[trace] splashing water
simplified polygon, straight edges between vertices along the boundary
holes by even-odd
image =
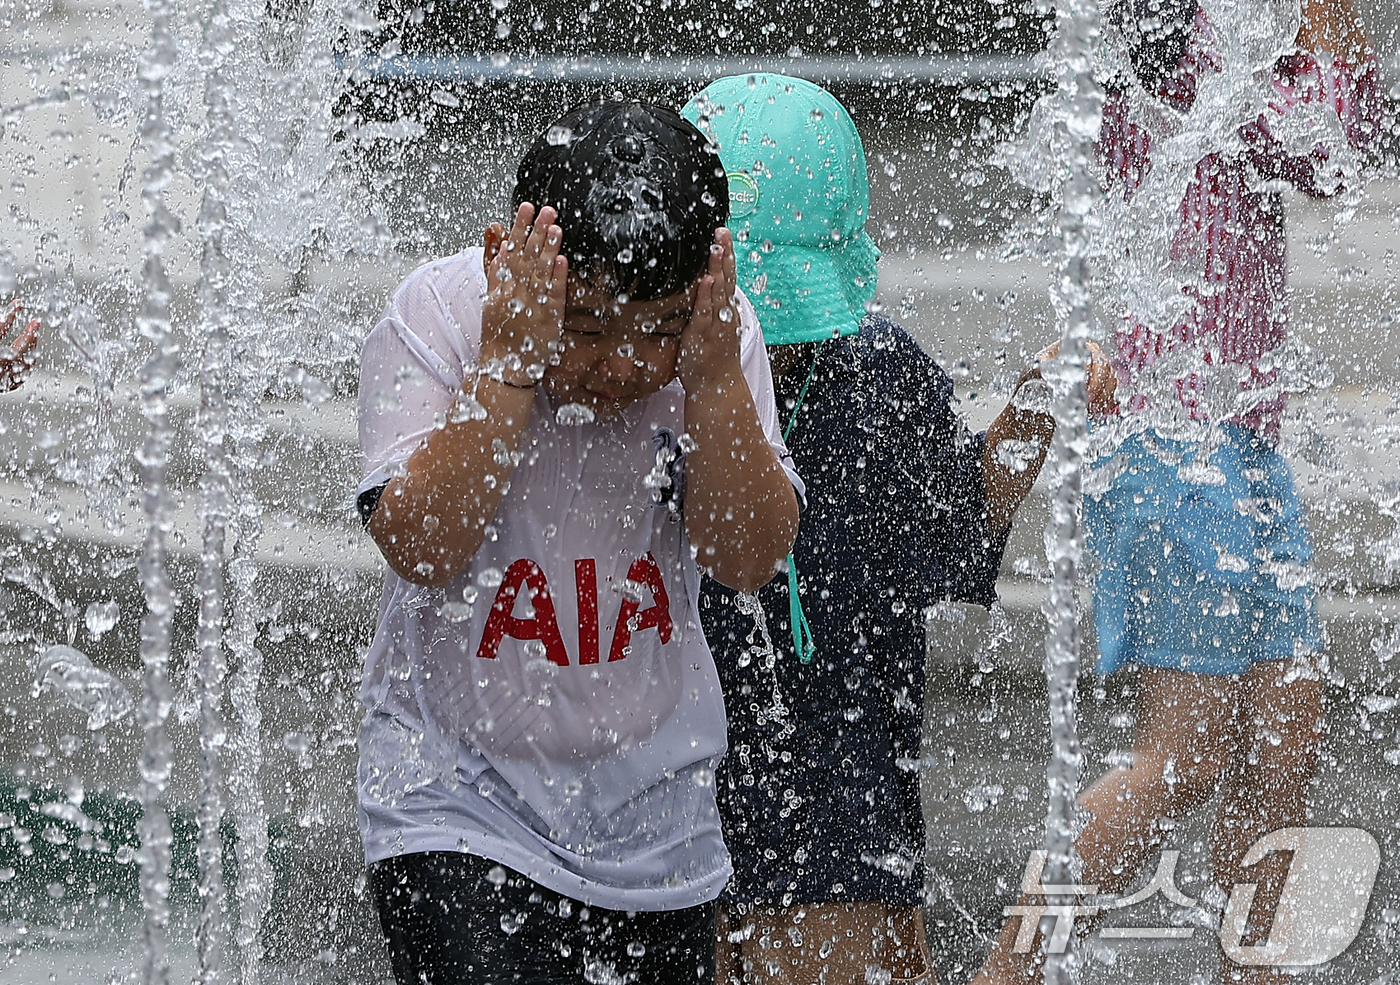
[[[768,630],[765,612],[758,595],[750,593],[738,593],[735,597],[735,606],[743,614],[753,619],[754,629],[747,638],[748,650],[739,659],[741,667],[755,665],[762,672],[769,676],[771,683],[770,702],[767,707],[756,706],[753,710],[759,723],[772,725],[777,729],[772,741],[780,742],[794,733],[795,727],[789,720],[790,711],[782,695],[776,671],[777,655]]]
[[[105,602],[92,602],[86,608],[84,614],[84,623],[89,633],[95,637],[99,637],[117,625],[120,614],[120,607],[118,602],[110,600]]]
[[[120,31],[98,4],[10,5],[6,95],[1,140],[9,169],[4,224],[0,292],[18,291],[47,323],[38,371],[0,431],[15,468],[0,507],[33,512],[4,543],[3,640],[24,645],[18,685],[44,694],[34,707],[64,733],[27,742],[0,779],[0,798],[18,783],[39,814],[75,839],[105,823],[103,788],[141,793],[142,979],[152,981],[368,980],[362,927],[375,931],[347,804],[358,707],[352,677],[364,627],[349,616],[376,561],[344,505],[354,467],[353,356],[389,285],[443,240],[458,250],[508,192],[523,130],[536,125],[558,64],[502,50],[541,36],[519,4],[493,3],[492,41],[462,59],[468,68],[410,89],[439,121],[396,104],[391,72],[401,69],[423,6],[211,0],[189,10],[153,0]],[[1132,201],[1097,197],[1085,208],[1076,148],[1095,127],[1070,84],[1036,107],[1031,126],[1044,143],[1017,166],[1070,224],[1048,222],[1042,252],[1062,275],[1055,301],[1066,353],[1044,387],[1024,387],[1017,400],[1055,410],[1064,440],[1046,474],[1057,491],[1046,563],[1016,569],[1052,584],[1046,654],[1055,712],[1050,843],[1071,826],[1077,686],[1068,658],[1081,644],[1071,626],[1080,571],[1072,484],[1112,481],[1110,467],[1083,475],[1075,464],[1135,429],[1159,425],[1194,440],[1201,431],[1168,400],[1079,444],[1075,344],[1083,268],[1062,258],[1077,216],[1087,223],[1092,294],[1168,328],[1182,314],[1181,275],[1169,257],[1180,188],[1193,155],[1239,146],[1238,124],[1268,110],[1263,72],[1295,28],[1296,4],[1278,3],[1252,18],[1243,3],[1207,0],[1207,11],[1238,70],[1207,79],[1192,110],[1142,120],[1164,139],[1154,170]],[[998,221],[997,181],[984,150],[1030,100],[1036,85],[960,69],[939,85],[837,47],[824,64],[909,89],[908,124],[885,99],[863,119],[877,182],[904,213],[871,212],[887,257],[882,286],[925,346],[974,346],[947,315],[926,316],[937,289],[901,255],[906,244],[968,268],[984,239],[946,238],[950,197]],[[1363,728],[1386,741],[1362,752],[1393,767],[1397,631],[1388,621],[1359,633],[1367,671],[1350,679]],[[795,712],[769,678],[778,659],[755,599],[744,654],[772,757],[789,751]],[[977,767],[946,799],[989,831],[1021,805],[1039,815],[1038,782]],[[403,735],[370,750],[381,785],[408,788],[457,775],[450,744]],[[1389,422],[1364,433],[1334,408],[1318,409],[1301,458],[1333,484],[1350,447],[1380,454]],[[649,86],[662,77],[659,29],[676,7],[647,4],[637,14],[604,6],[589,16],[640,37],[625,60]],[[1281,144],[1299,152],[1320,141],[1341,147],[1322,183],[1351,188],[1358,164],[1325,112],[1269,119]],[[1015,594],[994,618],[975,670],[992,680],[1028,648]],[[928,6],[886,1],[867,12],[873,38],[903,25],[892,51],[934,42]],[[971,881],[933,876],[969,940],[987,926],[984,860]],[[1329,361],[1293,342],[1276,356],[1282,391],[1314,392],[1334,387]],[[1189,371],[1208,377],[1209,414],[1232,413],[1225,372],[1184,359],[1166,360],[1135,383],[1147,395]],[[1350,502],[1327,500],[1361,543],[1353,556],[1400,571],[1400,536],[1371,543]],[[948,105],[978,138],[956,144],[947,186],[922,179],[915,158],[947,155]],[[40,802],[38,772],[70,769],[89,781],[86,800]],[[629,95],[635,78],[605,66],[571,35],[568,65]],[[141,783],[79,763],[86,751],[131,766],[132,717],[142,723]],[[1088,2],[1061,3],[1061,39],[1047,65],[1079,65],[1071,23],[1090,10]],[[1392,297],[1380,255],[1355,258],[1350,290]],[[55,221],[36,205],[67,174],[92,185],[64,200],[71,217]],[[743,12],[714,9],[721,47],[753,45]],[[966,716],[978,732],[1027,731],[994,701]],[[1337,222],[1299,242],[1304,257],[1343,227],[1357,200],[1345,192]],[[1281,587],[1339,576],[1298,565],[1272,571]],[[800,31],[774,50],[800,60],[827,42]],[[0,903],[39,867],[4,861]],[[976,354],[951,366],[960,391],[979,386]],[[993,454],[1015,471],[1034,450],[1008,443]],[[1190,480],[1209,484],[1217,475],[1208,454],[1187,465]],[[67,17],[88,34],[45,35],[44,19]],[[133,684],[142,596],[152,607],[141,634],[142,687]],[[693,60],[673,88],[679,99],[709,64]],[[993,17],[1029,24],[1035,14],[987,3]],[[99,129],[111,152],[90,153],[83,129]],[[474,419],[486,409],[464,398],[449,419]],[[1112,45],[1099,47],[1093,69],[1114,74]],[[21,700],[17,726],[0,735],[19,742],[31,713]],[[59,389],[73,421],[47,420]],[[1338,305],[1332,339],[1344,338],[1350,307]],[[441,603],[453,619],[471,612],[471,599]],[[943,759],[921,753],[908,767],[936,771]],[[1389,530],[1397,510],[1383,496],[1375,505]],[[138,192],[151,209],[149,222],[132,222]],[[87,914],[72,887],[57,904]],[[1392,918],[1371,936],[1393,948]],[[121,329],[144,301],[139,334]],[[133,861],[127,831],[112,854]],[[187,354],[183,366],[168,359],[177,338]],[[151,438],[135,459],[138,426]],[[890,133],[909,136],[889,154]]]
[[[592,409],[582,404],[574,403],[567,403],[559,406],[556,410],[556,419],[559,424],[567,426],[582,426],[593,422],[596,415]]]
[[[1000,160],[1029,186],[1050,196],[1059,238],[1050,246],[1057,270],[1052,293],[1061,336],[1058,354],[1042,371],[1053,392],[1052,404],[1056,425],[1046,469],[1051,491],[1050,518],[1043,535],[1051,583],[1042,609],[1047,622],[1044,668],[1048,686],[1051,756],[1047,769],[1048,799],[1045,834],[1047,884],[1066,885],[1074,883],[1075,804],[1082,766],[1077,714],[1080,647],[1078,592],[1084,543],[1081,510],[1087,431],[1086,371],[1094,328],[1091,271],[1099,187],[1093,160],[1102,119],[1103,93],[1094,76],[1093,56],[1101,32],[1098,7],[1094,0],[1059,0],[1055,6],[1055,33],[1048,53],[1057,78],[1057,90],[1036,101],[1026,142],[1003,151]],[[1075,976],[1076,958],[1072,944],[1065,951],[1045,954],[1044,979],[1047,985],[1067,985]],[[1046,903],[1074,904],[1072,898],[1047,898]]]
[[[68,703],[88,716],[87,729],[95,731],[123,718],[133,710],[134,702],[126,687],[112,675],[94,666],[86,655],[70,646],[58,645],[50,648],[41,655],[36,666],[36,688],[40,691],[52,691],[62,696]]]

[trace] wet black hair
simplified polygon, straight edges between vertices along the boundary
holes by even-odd
[[[729,205],[726,175],[716,150],[697,128],[670,108],[637,102],[608,101],[584,104],[565,114],[540,135],[521,161],[512,198],[515,209],[524,202],[555,207],[571,269],[587,280],[631,300],[648,301],[673,295],[689,287],[704,268],[716,229],[728,223]]]
[[[1128,55],[1134,74],[1147,92],[1155,92],[1164,80],[1174,71],[1185,52],[1190,39],[1199,0],[1116,0],[1109,9],[1108,18],[1122,33],[1128,47]]]

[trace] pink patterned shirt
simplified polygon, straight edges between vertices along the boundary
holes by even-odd
[[[1172,259],[1196,274],[1182,290],[1195,301],[1185,318],[1166,332],[1149,327],[1129,313],[1112,338],[1113,361],[1121,385],[1132,386],[1137,375],[1167,354],[1188,347],[1199,352],[1206,366],[1236,366],[1243,410],[1229,418],[1276,440],[1287,394],[1278,391],[1278,370],[1269,356],[1283,343],[1287,327],[1286,256],[1283,203],[1279,193],[1251,190],[1259,179],[1283,179],[1315,198],[1338,192],[1320,183],[1333,151],[1321,142],[1306,156],[1291,156],[1271,133],[1263,115],[1240,131],[1248,148],[1244,156],[1208,155],[1198,163],[1179,207],[1180,224],[1171,247]],[[1361,151],[1378,141],[1384,124],[1383,98],[1373,62],[1354,68],[1340,62],[1325,63],[1307,53],[1281,57],[1274,68],[1272,109],[1281,115],[1310,102],[1336,109],[1349,144]],[[1127,96],[1118,94],[1107,102],[1098,146],[1110,190],[1120,186],[1125,197],[1131,197],[1152,168],[1153,135],[1131,120]],[[1190,43],[1175,71],[1158,87],[1157,96],[1177,111],[1187,112],[1195,101],[1198,78],[1222,69],[1204,10],[1198,9]],[[1201,374],[1191,373],[1174,381],[1180,401],[1194,419],[1205,419]],[[1124,407],[1125,413],[1144,408],[1146,397],[1137,393]]]

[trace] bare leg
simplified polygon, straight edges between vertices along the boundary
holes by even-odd
[[[743,985],[742,955],[738,942],[730,940],[731,935],[738,930],[742,917],[736,914],[731,920],[731,908],[722,902],[717,909],[716,980],[716,985]]]
[[[891,907],[877,901],[796,905],[785,907],[751,906],[741,915],[736,907],[722,908],[720,924],[720,961],[717,971],[717,985],[865,985],[869,969],[880,969],[891,974],[894,984],[935,985],[919,907]],[[728,966],[723,954],[729,949]]]
[[[1277,829],[1305,825],[1307,818],[1307,792],[1319,759],[1324,719],[1321,681],[1316,673],[1290,660],[1256,663],[1241,681],[1240,741],[1223,788],[1223,801],[1212,830],[1212,858],[1215,880],[1227,892],[1238,882],[1259,883],[1252,912],[1271,915],[1278,904],[1289,860],[1287,855],[1274,854],[1245,871],[1239,862],[1255,840]],[[1222,957],[1221,978],[1223,982],[1262,985],[1290,980],[1273,967],[1240,967]],[[1254,927],[1251,921],[1251,933],[1266,931],[1266,926]]]
[[[1133,766],[1114,769],[1093,783],[1079,798],[1079,805],[1093,814],[1075,844],[1084,865],[1083,883],[1097,885],[1099,892],[1116,893],[1126,888],[1161,837],[1160,820],[1179,817],[1212,798],[1226,772],[1236,740],[1236,679],[1160,669],[1142,669],[1140,681],[1139,718],[1134,735]],[[1012,952],[1019,921],[1011,920],[1004,927],[973,985],[1035,982],[1040,965],[1038,949],[1021,955]]]

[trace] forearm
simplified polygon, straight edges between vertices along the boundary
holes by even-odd
[[[487,412],[483,419],[448,420],[407,460],[405,473],[387,484],[367,528],[395,574],[413,583],[443,586],[464,568],[479,549],[515,467],[520,438],[528,424],[535,390],[515,387],[484,376],[477,381],[476,398]]]
[[[1351,65],[1355,66],[1374,58],[1374,50],[1352,0],[1303,0],[1301,25],[1296,43],[1301,50],[1316,53],[1326,53]]]
[[[698,447],[687,455],[685,518],[687,532],[701,566],[723,585],[741,591],[754,591],[770,580],[795,540],[798,524],[798,504],[793,486],[762,430],[745,378],[738,373],[686,400],[686,431]]]
[[[1040,471],[1054,431],[1054,419],[1047,414],[1018,408],[1013,403],[1007,406],[988,429],[982,459],[989,533],[998,538],[1010,527],[1013,515],[1028,495]]]

